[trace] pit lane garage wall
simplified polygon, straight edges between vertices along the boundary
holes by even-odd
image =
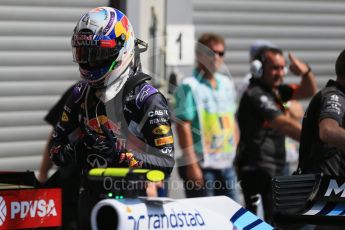
[[[227,45],[225,60],[227,67],[236,81],[240,81],[249,70],[249,47],[252,42],[257,39],[266,39],[270,40],[282,48],[285,52],[292,51],[300,58],[310,64],[316,76],[319,87],[324,86],[325,82],[328,78],[334,78],[334,64],[338,54],[345,46],[345,41],[343,38],[345,34],[344,26],[345,18],[345,2],[341,0],[332,0],[328,1],[314,0],[262,0],[258,1],[252,0],[217,0],[213,1],[205,0],[193,0],[193,20],[197,37],[204,32],[216,32],[225,36]],[[286,81],[294,82],[299,80],[294,77],[287,77]]]
[[[107,5],[109,1],[103,0],[96,1],[90,0],[51,0],[47,1],[41,0],[1,0],[0,5],[0,114],[0,171],[8,171],[31,170],[38,169],[46,139],[51,127],[46,124],[43,119],[48,110],[59,98],[62,93],[75,81],[79,79],[78,68],[72,61],[72,56],[70,48],[70,37],[76,22],[82,14],[89,9],[101,5]]]

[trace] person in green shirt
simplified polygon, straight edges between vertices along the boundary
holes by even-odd
[[[197,64],[192,76],[183,79],[182,84],[178,86],[175,92],[175,109],[176,127],[179,143],[183,153],[179,166],[179,172],[184,182],[186,197],[195,197],[221,195],[226,195],[235,200],[236,177],[232,164],[235,154],[236,146],[238,142],[238,131],[237,124],[235,120],[236,104],[236,92],[234,84],[231,77],[222,74],[218,72],[224,62],[225,46],[225,41],[221,36],[211,33],[205,33],[198,40],[196,47],[196,56]]]

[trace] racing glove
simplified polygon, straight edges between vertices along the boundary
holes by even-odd
[[[85,125],[81,128],[85,135],[83,139],[85,147],[95,153],[101,154],[106,157],[111,156],[115,156],[119,165],[120,166],[125,167],[138,168],[142,166],[143,162],[135,158],[133,152],[128,150],[120,151],[115,148],[116,138],[113,132],[105,127],[104,125],[99,126],[103,132],[104,136],[98,134]]]
[[[95,153],[101,154],[107,156],[115,153],[115,148],[116,138],[113,132],[107,128],[102,124],[100,127],[103,132],[104,136],[98,134],[87,126],[81,126],[81,130],[83,131],[84,135],[83,139],[82,139],[85,146],[88,149]]]
[[[68,143],[70,144],[62,145],[52,145],[50,148],[49,155],[50,153],[50,159],[58,166],[63,166],[68,165],[72,163],[76,163],[78,160],[75,158],[77,157],[76,154],[75,145]]]
[[[143,162],[135,158],[135,157],[133,153],[134,152],[126,151],[125,152],[121,152],[119,156],[119,160],[118,162],[121,166],[133,168],[141,168],[143,164]]]

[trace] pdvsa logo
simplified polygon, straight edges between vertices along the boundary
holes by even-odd
[[[40,227],[56,227],[61,226],[61,189],[25,189],[1,191],[0,196],[0,229],[30,229]]]
[[[38,200],[22,201],[18,202],[18,201],[11,202],[11,219],[19,218],[23,219],[27,217],[33,218],[38,217],[57,216],[57,213],[54,200],[50,199],[47,203],[45,200]]]
[[[7,215],[7,209],[5,201],[3,197],[1,195],[0,198],[0,225],[1,227],[4,223]]]

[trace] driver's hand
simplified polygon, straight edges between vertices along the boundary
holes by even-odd
[[[142,161],[138,160],[135,158],[133,153],[129,151],[124,151],[119,154],[119,159],[118,163],[124,165],[125,167],[136,168],[141,168],[143,163]]]
[[[95,152],[106,155],[110,154],[115,153],[115,148],[116,138],[113,132],[107,128],[102,124],[100,127],[104,135],[100,135],[94,131],[92,130],[86,125],[80,127],[82,131],[84,134],[83,140],[85,147],[92,150]]]

